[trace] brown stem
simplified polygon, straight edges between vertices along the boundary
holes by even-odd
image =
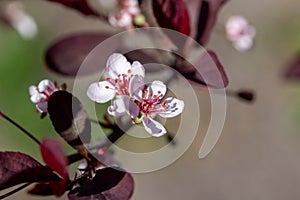
[[[15,126],[19,129],[29,137],[35,142],[39,145],[40,145],[40,141],[36,138],[29,132],[25,129],[10,118],[6,115],[0,111],[0,117],[2,117]]]
[[[23,189],[31,184],[32,183],[27,183],[23,185],[5,194],[0,196],[0,199],[3,199],[8,197],[14,194]]]

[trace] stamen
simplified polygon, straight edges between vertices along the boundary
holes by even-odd
[[[106,89],[109,89],[109,86],[105,86]]]
[[[129,74],[132,72],[129,68],[128,71]]]
[[[110,77],[107,77],[106,80],[109,81],[110,81]]]

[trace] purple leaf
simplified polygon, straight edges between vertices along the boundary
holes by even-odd
[[[39,182],[56,181],[61,179],[56,175],[47,167],[42,166],[41,164],[31,157],[25,154],[17,152],[0,152],[0,190],[22,183],[29,182]]]
[[[170,66],[176,70],[189,80],[202,85],[202,86],[206,86],[214,88],[225,88],[228,84],[228,79],[223,66],[222,65],[214,52],[208,51],[191,63],[188,62],[183,58],[176,54],[173,54],[177,60],[175,64]],[[171,64],[163,61],[158,61],[157,57],[153,56],[159,54],[164,59],[164,54],[169,53],[162,50],[152,49],[144,49],[142,50],[137,50],[130,52],[124,55],[131,61],[139,60],[142,64],[153,63],[159,63],[167,65]],[[147,71],[160,71],[160,66],[156,69],[146,68]]]
[[[180,32],[186,35],[190,35],[190,21],[188,12],[185,3],[181,0],[153,0],[152,3],[153,11],[157,22],[161,27],[175,30]]]
[[[124,55],[127,59],[129,61],[132,63],[135,61],[138,61],[142,64],[155,63],[159,63],[158,58],[152,55],[151,54],[161,50],[153,49],[137,49],[124,54]],[[145,67],[147,72],[157,72],[161,71],[161,66],[150,66],[152,67],[143,66]]]
[[[292,61],[288,64],[286,69],[285,70],[284,75],[286,79],[291,80],[299,80],[300,78],[300,52],[298,55],[294,57]]]
[[[53,195],[53,184],[47,183],[43,183],[39,184],[36,184],[33,188],[28,191],[29,194],[35,195],[48,196]]]
[[[99,44],[113,35],[109,33],[81,33],[79,34],[71,35],[61,39],[57,41],[49,47],[46,53],[45,58],[46,63],[49,69],[53,71],[62,75],[71,76],[76,76],[79,69],[82,63],[89,53]],[[86,75],[94,73],[99,71],[100,64],[95,62],[96,63],[88,63],[85,68],[80,70],[80,75]],[[115,45],[106,48],[110,49],[98,56],[97,60],[101,60],[106,61],[107,57],[109,57],[110,53],[117,49],[120,45],[120,41],[115,41]]]
[[[91,138],[91,123],[88,117],[88,114],[79,100],[79,99],[74,96],[66,91],[55,91],[51,96],[48,102],[48,112],[53,125],[57,133],[58,133],[76,150],[87,158],[87,151],[83,143],[89,143]]]
[[[89,200],[93,199],[100,200],[107,200],[102,194],[98,194],[86,196],[76,196],[76,194],[72,194],[68,195],[69,200]]]
[[[59,3],[65,6],[66,7],[77,10],[78,11],[85,15],[89,15],[98,16],[98,14],[93,10],[90,7],[87,0],[49,0],[47,1]]]
[[[224,88],[228,85],[229,81],[223,66],[222,65],[219,60],[215,53],[211,51],[210,51],[203,53],[205,54],[198,58],[192,63],[184,62],[183,58],[178,57],[183,61],[176,64],[175,69],[179,71],[183,76],[189,80],[199,84],[217,89]]]
[[[84,185],[80,187],[76,188],[69,193],[69,199],[87,199],[87,197],[93,197],[97,196],[99,199],[108,200],[129,200],[132,195],[134,187],[134,182],[132,176],[128,173],[111,168],[104,168],[96,171],[96,174],[92,180],[88,182]]]
[[[188,0],[187,5],[191,18],[192,27],[192,31],[195,32],[195,40],[201,44],[202,45],[206,45],[217,20],[218,14],[221,8],[227,0]]]
[[[67,157],[64,152],[63,147],[63,146],[60,140],[53,138],[46,138],[41,141],[40,148],[42,156],[42,157],[45,162],[52,170],[57,172],[62,178],[67,179],[68,179],[68,174],[67,169],[68,161]]]
[[[237,96],[242,100],[249,102],[251,102],[255,100],[255,93],[253,91],[249,90],[240,90],[237,92]]]
[[[103,192],[103,194],[106,198],[106,200],[118,200],[123,199],[121,200],[126,200],[130,199],[133,193],[134,187],[134,181],[132,176],[128,173],[126,173],[122,180],[119,183],[119,184],[107,191]]]
[[[60,181],[58,182],[53,181],[46,183],[42,183],[36,184],[33,188],[28,191],[29,194],[35,195],[46,196],[55,195],[59,196],[56,194],[57,190],[57,189],[61,189],[59,184],[62,182]],[[63,189],[62,193],[63,192],[70,190],[72,186],[72,184],[66,184],[62,189]]]

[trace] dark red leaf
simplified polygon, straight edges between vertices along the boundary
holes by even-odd
[[[91,138],[91,123],[87,113],[83,106],[79,100],[79,99],[74,96],[66,91],[55,91],[51,96],[48,102],[48,112],[53,125],[57,133],[59,133],[71,146],[77,150],[87,158],[87,152],[85,147],[82,143],[89,143]]]
[[[36,195],[47,196],[54,195],[53,192],[53,184],[47,183],[43,183],[41,184],[36,184],[33,188],[28,191],[29,194]]]
[[[97,62],[90,62],[83,67],[85,69],[79,69],[82,63],[89,53],[99,44],[113,35],[109,33],[81,33],[79,34],[71,35],[61,39],[57,41],[49,47],[46,53],[45,58],[46,63],[49,69],[53,71],[62,75],[71,76],[76,76],[78,71],[80,70],[80,75],[86,75],[98,72],[100,67],[106,67],[101,65],[101,63]],[[114,51],[120,47],[120,41],[115,41],[114,45],[107,47],[107,52],[103,52],[97,57],[97,61],[101,60],[106,61],[107,57]]]
[[[144,64],[155,63],[159,63],[159,62],[156,56],[155,56],[151,54],[160,50],[154,49],[138,49],[128,52],[125,54],[124,55],[127,59],[129,61],[132,63],[135,61],[139,61],[140,63],[144,65]],[[161,66],[151,66],[151,68],[146,66],[143,67],[145,67],[147,72],[156,72],[161,71]]]
[[[59,3],[69,8],[75,9],[76,10],[80,12],[85,15],[89,15],[98,16],[98,15],[95,11],[91,9],[87,1],[88,0],[47,0],[49,1]]]
[[[175,30],[180,32],[186,35],[190,35],[190,21],[188,12],[185,3],[181,0],[153,0],[152,3],[153,12],[157,22],[161,27]]]
[[[164,60],[158,60],[156,54],[163,58],[168,56],[163,54],[167,54],[171,53],[162,50],[152,49],[143,49],[141,50],[136,50],[130,52],[124,55],[131,61],[139,60],[142,64],[153,63],[160,63],[165,65],[169,65],[173,68],[179,72],[186,78],[189,80],[204,86],[208,86],[214,88],[225,88],[228,84],[228,79],[223,66],[222,65],[214,52],[210,51],[206,52],[194,61],[190,63],[185,60],[186,59],[176,54],[173,54],[177,60],[175,64],[171,64]],[[153,69],[145,67],[147,71],[158,71],[162,68]]]
[[[52,172],[52,170],[47,167],[43,166],[39,166],[41,167],[36,167],[27,169],[10,176],[9,178],[4,181],[0,183],[0,190],[14,186],[21,183],[25,183],[44,182],[55,181],[59,181],[60,179],[56,174]]]
[[[247,90],[241,90],[237,92],[237,96],[242,100],[246,101],[251,102],[255,99],[255,95],[253,91]]]
[[[209,2],[205,1],[202,1],[200,5],[200,9],[198,20],[197,29],[197,33],[195,39],[197,41],[201,44],[203,44],[202,38],[204,34],[206,29],[209,16],[210,11]]]
[[[285,70],[284,75],[286,79],[291,80],[299,80],[300,78],[300,52],[298,55],[294,57],[292,61],[288,64],[286,69]]]
[[[110,200],[129,200],[132,195],[134,187],[134,182],[132,176],[128,173],[111,168],[105,168],[96,171],[96,175],[91,181],[84,185],[78,188],[76,188],[69,193],[69,199],[85,199],[92,196],[98,195],[99,199]]]
[[[192,29],[195,33],[195,40],[201,44],[202,45],[206,45],[210,37],[212,31],[214,27],[217,20],[218,14],[221,8],[227,0],[188,0],[187,3],[187,7],[189,11],[191,18]]]
[[[102,194],[98,194],[86,196],[78,196],[75,194],[69,194],[68,196],[69,200],[89,200],[93,199],[98,200],[109,200],[105,198]]]
[[[0,152],[0,189],[4,189],[21,183],[30,182],[39,182],[56,181],[61,179],[56,175],[47,167],[42,166],[41,164],[31,157],[25,154],[17,152]]]
[[[229,81],[223,66],[222,65],[219,60],[215,53],[211,51],[209,51],[205,52],[205,53],[192,63],[185,62],[184,59],[179,57],[179,58],[183,61],[176,64],[175,69],[179,71],[184,77],[191,81],[210,87],[217,89],[224,88],[228,85]]]
[[[134,181],[132,176],[128,173],[126,173],[122,180],[119,183],[119,184],[107,191],[103,192],[103,194],[106,198],[106,200],[118,200],[123,199],[121,200],[126,200],[130,199],[133,193],[134,187]]]
[[[52,170],[57,172],[62,178],[66,179],[68,178],[68,174],[67,169],[68,161],[67,157],[64,152],[63,147],[63,146],[60,140],[53,138],[46,138],[41,141],[40,146],[42,157],[45,162]]]
[[[28,192],[29,194],[36,195],[46,196],[55,195],[59,196],[57,192],[59,190],[63,190],[59,192],[63,193],[71,189],[72,187],[72,185],[70,181],[66,182],[68,183],[63,186],[61,183],[64,181],[62,180],[58,181],[53,181],[45,183],[41,183],[37,184],[31,189]]]

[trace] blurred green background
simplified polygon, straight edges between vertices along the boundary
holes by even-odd
[[[146,174],[133,175],[137,184],[133,200],[171,199],[176,200],[186,199],[219,200],[277,200],[286,199],[295,200],[300,198],[300,122],[300,83],[293,83],[285,81],[282,76],[284,67],[300,49],[300,0],[268,0],[262,1],[258,0],[248,1],[229,1],[220,14],[218,22],[219,26],[232,14],[243,14],[257,29],[256,45],[254,49],[246,53],[240,53],[234,50],[219,31],[215,31],[210,39],[209,48],[215,50],[226,69],[230,80],[229,88],[233,89],[246,88],[252,88],[256,91],[258,98],[254,104],[246,104],[239,102],[235,99],[228,99],[228,111],[224,129],[221,138],[209,156],[204,159],[199,160],[197,155],[209,120],[209,115],[205,115],[206,109],[201,114],[202,119],[198,136],[186,153],[172,165],[159,171]],[[58,5],[36,0],[23,0],[26,9],[37,21],[39,28],[39,34],[34,40],[25,41],[13,30],[0,23],[0,109],[39,138],[46,136],[56,136],[50,122],[49,117],[42,120],[29,99],[28,88],[31,84],[37,84],[40,80],[47,78],[56,80],[60,83],[65,82],[72,86],[72,80],[63,78],[47,71],[43,60],[46,47],[54,40],[60,36],[70,33],[86,30],[106,30],[110,28],[94,19],[87,19],[73,11],[67,10]],[[9,123],[0,119],[0,149],[26,152],[41,161],[38,148],[35,144]],[[205,107],[211,105],[205,93],[197,92],[200,106]],[[21,192],[7,199],[34,199]]]

